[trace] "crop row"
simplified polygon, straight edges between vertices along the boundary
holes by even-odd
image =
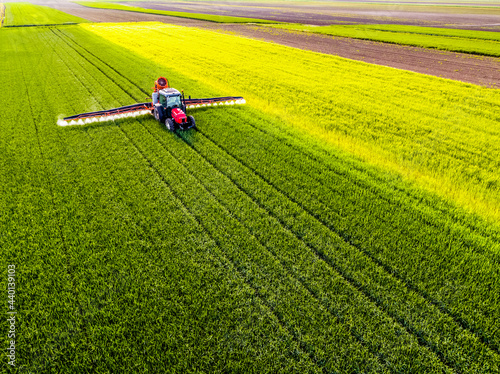
[[[335,322],[335,318],[320,306],[311,295],[292,278],[285,271],[262,247],[247,231],[243,225],[229,215],[227,211],[211,196],[206,196],[202,186],[191,181],[188,174],[176,167],[177,161],[155,141],[145,141],[152,136],[144,133],[144,128],[138,128],[143,132],[140,136],[133,132],[134,127],[124,127],[125,132],[132,142],[138,144],[144,155],[151,163],[152,167],[159,172],[186,207],[214,239],[223,252],[221,256],[229,259],[261,298],[293,334],[303,347],[313,355],[315,361],[322,362],[322,366],[335,370],[342,368],[349,370],[359,366],[364,371],[372,371],[380,367],[372,357],[345,331],[343,326]],[[303,314],[310,315],[312,320],[304,326]],[[304,341],[303,335],[309,335],[310,342]],[[120,81],[120,77],[115,75],[114,79]],[[323,331],[323,326],[332,326]]]
[[[191,56],[182,64],[172,64],[170,68],[185,76],[195,79],[221,93],[244,95],[250,103],[269,114],[278,115],[288,123],[385,169],[398,172],[418,184],[484,216],[498,219],[499,184],[496,172],[498,140],[499,135],[497,127],[498,115],[496,108],[500,99],[497,91],[393,69],[345,60],[339,58],[201,30],[154,24],[143,25],[83,26],[93,32],[160,64],[165,63],[161,45],[179,55]],[[179,37],[183,37],[183,43],[174,43]]]
[[[498,233],[491,239],[481,237],[483,233],[468,229],[476,219],[470,216],[464,227],[454,222],[453,218],[442,218],[442,212],[431,212],[428,216],[420,208],[416,212],[407,208],[401,209],[399,201],[386,203],[377,196],[357,191],[348,192],[351,181],[321,177],[317,179],[311,178],[299,185],[295,183],[296,170],[290,167],[294,162],[292,157],[283,168],[288,172],[275,182],[279,186],[285,185],[293,194],[305,196],[310,211],[316,214],[323,214],[322,221],[332,222],[331,227],[370,254],[383,264],[419,289],[422,294],[428,294],[436,305],[441,305],[464,326],[470,328],[498,350],[499,344],[498,338],[489,334],[499,334],[495,329],[495,311],[498,283],[495,279],[497,259],[495,250],[498,246]],[[275,170],[282,154],[269,158],[272,151],[267,140],[258,147],[244,148],[250,138],[252,146],[260,141],[261,134],[255,132],[243,137],[238,133],[237,137],[229,138],[230,132],[226,132],[228,144],[239,144],[236,149],[245,150],[241,157],[248,160],[250,156],[265,164],[264,171]],[[233,76],[246,80],[235,72],[231,75],[224,72],[229,66],[219,65],[220,74],[210,74],[222,77]],[[318,169],[313,163],[300,160],[302,171]],[[200,57],[198,66],[207,66]],[[470,152],[474,149],[463,139]],[[241,121],[253,121],[250,115]],[[429,120],[435,112],[428,112]],[[359,209],[364,200],[366,205]],[[490,330],[485,335],[480,332]],[[332,192],[343,197],[338,198]],[[405,256],[399,256],[402,250]],[[321,169],[316,172],[321,176]],[[273,173],[272,178],[279,178]],[[436,235],[441,238],[437,242]],[[377,219],[373,221],[374,214]]]
[[[363,266],[352,266],[356,269],[365,269],[366,273],[352,273],[347,261],[336,257],[340,254],[337,248],[328,255],[357,283],[373,286],[374,281],[385,285],[374,292],[367,287],[369,293],[397,316],[411,325],[410,320],[416,323],[415,331],[419,331],[431,341],[441,338],[443,333],[440,328],[432,327],[434,321],[443,319],[439,317],[418,319],[415,310],[419,310],[423,313],[435,314],[436,310],[421,307],[415,308],[408,314],[394,306],[408,297],[406,288],[420,295],[415,300],[426,300],[449,315],[443,318],[453,324],[464,325],[462,318],[474,324],[480,313],[482,322],[474,329],[481,334],[482,328],[490,328],[491,334],[495,333],[495,316],[490,320],[490,314],[498,302],[495,292],[489,293],[489,288],[495,284],[497,258],[493,248],[498,248],[498,242],[491,238],[472,233],[449,217],[445,220],[441,211],[435,212],[411,201],[384,200],[362,185],[366,178],[341,175],[338,170],[320,170],[307,160],[307,156],[285,148],[282,139],[273,140],[266,136],[245,129],[242,121],[236,126],[228,126],[222,131],[215,127],[208,134],[213,141],[286,196],[290,198],[319,221],[314,226],[310,220],[297,225],[293,230],[299,236],[305,236],[303,227],[316,227],[308,234],[312,236],[328,237],[326,229],[320,230],[320,222],[350,245],[346,249],[348,258],[363,256]],[[279,204],[274,199],[271,206],[266,205],[266,198],[262,197],[261,203],[270,209],[274,204],[282,210],[286,203],[281,200]],[[329,247],[328,243],[318,241],[314,246],[320,252]],[[248,181],[247,190],[257,182],[248,175],[238,181]],[[253,139],[251,152],[244,139]],[[454,321],[457,309],[462,309],[461,317]],[[218,158],[206,151],[206,155],[214,161]],[[217,163],[221,166],[229,161],[225,158]],[[482,253],[481,260],[475,260],[478,251]],[[452,335],[462,335],[459,327]],[[291,223],[283,216],[284,221],[289,228]],[[455,350],[456,344],[451,344],[451,351]],[[380,279],[375,275],[386,273]],[[401,288],[400,280],[407,287]],[[297,212],[289,216],[301,216]],[[486,334],[487,342],[492,335]],[[490,306],[485,308],[485,299]],[[396,276],[387,278],[388,273]],[[240,141],[234,138],[236,132]]]
[[[171,368],[172,372],[200,371],[319,372],[494,372],[499,370],[498,333],[494,330],[498,303],[498,230],[446,203],[302,134],[261,110],[250,108],[217,108],[196,113],[200,133],[171,134],[152,119],[128,120],[119,123],[60,129],[54,124],[58,116],[143,101],[153,79],[163,74],[194,96],[210,96],[224,93],[176,70],[178,66],[153,63],[76,27],[9,30],[0,50],[5,101],[1,125],[11,139],[0,140],[8,151],[0,155],[10,167],[2,175],[0,204],[10,213],[0,223],[7,230],[2,267],[14,260],[24,267],[20,291],[20,343],[31,370],[47,372],[93,370],[154,372],[159,366]],[[215,74],[222,77],[228,72],[223,64]],[[19,102],[24,102],[23,116],[19,118]],[[11,202],[18,197],[21,210]]]

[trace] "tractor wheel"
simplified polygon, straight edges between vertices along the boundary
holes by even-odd
[[[162,106],[156,106],[154,109],[154,116],[157,121],[161,123],[163,123],[165,120],[165,114],[164,110]]]
[[[171,131],[175,131],[175,125],[172,119],[168,118],[165,121],[165,125],[168,130]]]
[[[189,116],[187,117],[188,121],[189,125],[190,123],[190,128],[192,128],[196,130],[197,129],[194,117],[192,116]]]

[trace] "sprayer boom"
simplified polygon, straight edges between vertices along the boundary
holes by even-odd
[[[235,96],[193,99],[191,98],[186,99],[182,93],[170,87],[167,78],[160,77],[156,82],[152,96],[152,101],[144,103],[134,104],[112,109],[84,113],[66,117],[58,121],[59,126],[76,125],[83,125],[98,122],[112,121],[123,118],[140,116],[145,115],[153,115],[160,123],[164,124],[170,130],[181,129],[196,128],[194,118],[186,115],[187,109],[224,105],[245,104],[244,97]]]

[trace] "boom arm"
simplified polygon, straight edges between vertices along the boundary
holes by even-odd
[[[112,109],[84,113],[66,117],[58,121],[59,126],[76,125],[82,125],[97,122],[101,122],[114,120],[127,117],[135,117],[152,113],[153,105],[150,101],[145,103],[139,103]],[[239,96],[229,96],[227,97],[204,98],[196,99],[185,99],[185,104],[187,109],[192,109],[201,107],[223,105],[245,104],[244,98]]]
[[[245,102],[244,97],[229,96],[227,97],[206,98],[198,99],[185,99],[186,107],[190,108],[202,106],[208,106],[216,104],[221,105],[227,104],[225,105],[238,104],[244,104]]]
[[[139,111],[146,110],[148,111],[152,109],[152,104],[149,102],[143,103],[130,105],[112,109],[108,110],[97,111],[84,113],[71,116],[63,118],[65,121],[85,119],[95,117],[111,116],[129,113]]]

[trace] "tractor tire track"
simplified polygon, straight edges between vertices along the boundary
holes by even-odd
[[[215,201],[223,208],[227,215],[233,217],[244,227],[255,236],[257,241],[275,260],[279,262],[288,275],[293,278],[320,304],[328,311],[333,318],[338,320],[341,324],[345,324],[345,319],[341,314],[336,312],[322,300],[316,291],[298,274],[294,273],[292,269],[278,255],[276,251],[262,240],[238,215],[231,211],[230,207],[214,194],[209,187],[186,166],[186,161],[182,158],[176,158],[172,152],[167,147],[165,143],[161,141],[159,137],[154,135],[144,124],[144,129],[161,144],[165,151],[170,155],[172,159],[179,161],[188,174],[192,176]],[[259,208],[266,212],[267,216],[275,219],[283,230],[296,238],[306,246],[311,252],[316,254],[319,259],[324,260],[323,256],[317,252],[299,238],[290,230],[286,226],[279,218],[275,216],[265,207],[247,193],[233,180],[226,174],[215,166],[204,156],[196,150],[180,136],[176,134],[177,138],[184,140],[191,150],[204,160],[208,164],[212,166],[214,170],[217,170],[229,180],[237,189],[254,203]],[[383,357],[372,346],[368,345],[360,334],[350,328],[349,329],[350,334],[363,346],[364,346],[378,359],[381,364],[386,364]],[[329,267],[348,284],[350,283],[346,277],[334,267]],[[362,292],[353,285],[357,291]]]
[[[382,267],[385,271],[390,273],[394,271],[389,267],[383,264],[378,260],[371,255],[368,256],[379,266]],[[132,84],[139,88],[138,85],[134,84],[131,80],[125,77],[121,76],[121,74],[120,73],[120,77],[127,80]],[[340,236],[347,242],[345,243],[352,244],[349,242],[351,242],[350,238],[346,238],[345,236]],[[396,278],[400,280],[402,279],[401,276],[400,277],[398,273]],[[95,65],[91,60],[86,58],[86,60]],[[114,80],[110,77],[106,75],[112,82]],[[413,288],[413,289],[409,287],[409,289],[413,290],[414,292],[415,288]],[[365,252],[365,255],[369,253]],[[118,75],[119,73],[115,71]],[[335,233],[338,235],[339,235],[339,233]],[[101,61],[100,58],[99,61]],[[319,217],[314,217],[317,218]],[[100,68],[99,70],[101,70]],[[227,154],[227,151],[226,152]],[[358,249],[359,251],[359,248]]]
[[[356,186],[368,199],[374,199],[384,201],[389,207],[386,209],[396,209],[403,212],[408,213],[418,212],[417,219],[425,225],[429,227],[439,225],[445,227],[445,221],[440,218],[439,214],[444,213],[448,213],[433,204],[429,201],[424,201],[425,205],[434,215],[431,222],[429,214],[421,210],[422,201],[409,195],[409,192],[400,188],[396,188],[397,192],[405,194],[412,205],[419,209],[410,210],[403,199],[395,196],[388,197],[381,189],[355,178],[349,178],[347,173],[342,173],[334,169],[322,159],[314,158],[306,151],[299,147],[295,147],[289,144],[285,138],[279,138],[266,132],[248,121],[244,121],[237,127],[241,130],[242,127],[249,127],[260,133],[256,137],[257,140],[262,139],[262,133],[271,138],[281,145],[285,145],[288,149],[286,153],[288,156],[292,151],[300,156],[294,157],[290,157],[289,167],[306,176],[327,192],[327,196],[330,193],[339,194],[339,189],[333,189],[334,184],[324,182],[329,179],[331,174],[335,178]],[[489,235],[485,235],[476,228],[471,226],[474,222],[466,221],[465,224],[459,223],[460,227],[472,231],[474,235],[491,241],[491,244],[500,244],[498,239]],[[320,179],[313,174],[310,169],[301,166],[301,162],[295,161],[306,158],[311,163],[319,163],[320,167],[316,168],[322,172],[318,173],[322,179]],[[281,159],[283,155],[274,149],[270,142],[263,141],[263,145],[268,153],[273,154],[276,159]],[[390,222],[381,215],[376,218],[380,221],[389,223]],[[396,229],[404,233],[407,228],[395,227],[392,223],[391,225]],[[228,124],[229,128],[237,130],[235,126]],[[315,200],[320,203],[318,195]],[[328,211],[328,206],[324,208]],[[362,172],[359,168],[357,171]],[[337,214],[335,211],[330,212]],[[327,170],[328,174],[324,172]]]
[[[314,297],[320,302],[320,301],[315,295],[309,288],[304,286],[305,289]],[[114,82],[114,80],[110,77],[105,74],[102,70],[98,68],[98,70],[110,80],[110,81]],[[364,345],[362,339],[359,338],[359,336],[352,335],[363,345]],[[87,59],[86,59],[88,62],[94,65],[95,65],[91,60]],[[150,130],[145,126],[144,126],[141,121],[142,126],[148,131]],[[127,90],[126,92],[121,86],[122,91],[128,94]],[[175,159],[173,155],[169,152],[169,153],[173,159]],[[209,193],[218,201],[208,190],[206,191]],[[134,144],[134,147],[138,148],[137,144]],[[302,283],[298,278],[297,280],[301,283]],[[84,59],[85,57],[80,54]],[[130,95],[128,95],[132,98],[134,98]],[[336,316],[332,314],[332,316],[336,317]],[[201,182],[199,183],[202,185],[203,185]],[[284,323],[281,321],[280,319],[281,323]],[[306,344],[304,343],[303,343],[301,344]],[[129,81],[131,82],[130,79]],[[245,227],[244,224],[243,226]],[[223,206],[222,204],[221,206]],[[104,89],[104,86],[103,87]],[[121,130],[121,127],[120,128]],[[373,352],[372,353],[373,355]]]
[[[277,220],[284,229],[293,233],[293,235],[321,260],[325,262],[331,269],[341,276],[344,280],[365,297],[390,318],[395,321],[405,330],[416,339],[421,346],[428,349],[436,355],[444,365],[460,373],[460,371],[453,362],[448,360],[440,350],[432,343],[422,337],[417,328],[413,327],[408,321],[392,312],[388,310],[376,295],[372,293],[361,283],[351,276],[342,268],[318,248],[308,243],[292,229],[287,228],[287,223],[270,211],[257,200],[249,194],[245,187],[240,184],[226,173],[212,163],[210,164],[222,173],[234,184],[257,204],[261,208],[266,210],[270,216]],[[312,214],[299,203],[293,200],[282,191],[278,189],[264,178],[254,169],[244,164],[222,148],[221,146],[202,133],[212,144],[219,148],[229,156],[237,161],[244,167],[251,171],[257,178],[263,181],[270,187],[308,214],[314,220],[327,228],[340,238],[343,239],[340,235],[330,229],[320,220]],[[374,261],[372,261],[390,275],[384,267]],[[343,241],[347,244],[358,249],[346,240]],[[406,288],[410,291],[412,291],[405,283]]]
[[[52,32],[72,50],[76,53],[85,61],[86,61],[93,66],[103,75],[110,80],[113,84],[117,86],[132,99],[136,100],[134,98],[134,97],[129,94],[127,89],[122,86],[117,82],[115,81],[106,73],[98,66],[76,49],[76,48],[72,47],[65,37],[58,35],[55,31],[55,29],[51,29]],[[102,85],[101,86],[107,91],[111,94],[107,88]],[[58,32],[61,33],[62,35],[62,32]]]
[[[314,359],[313,355],[307,348],[306,344],[299,339],[297,335],[291,332],[283,323],[282,319],[278,316],[274,310],[266,301],[256,288],[252,285],[235,263],[225,255],[219,244],[195,216],[178,197],[159,170],[154,166],[151,160],[137,143],[132,140],[119,124],[116,125],[120,132],[137,151],[150,167],[161,179],[163,183],[185,212],[202,230],[218,248],[221,256],[225,260],[224,262],[228,263],[237,271],[240,276],[240,278],[249,288],[253,290],[255,295],[260,300],[262,304],[275,319],[283,331],[292,339],[293,339],[309,358],[311,362],[321,369],[325,373],[325,369],[320,367]],[[114,82],[111,77],[107,76],[102,70],[98,69],[101,73],[107,77],[110,81]],[[81,85],[87,88],[88,94],[92,94],[85,85],[83,81],[80,80]],[[103,88],[111,94],[104,85],[101,85]],[[128,94],[128,92],[121,87],[122,91]],[[99,103],[101,107],[104,107],[102,103]],[[141,123],[143,127],[147,129],[148,128]],[[93,64],[90,60],[86,60],[90,63]],[[91,137],[90,133],[87,134]]]
[[[282,230],[295,238],[305,247],[318,259],[324,262],[331,271],[342,279],[345,283],[372,303],[379,311],[383,313],[391,320],[398,323],[400,327],[416,339],[420,346],[435,354],[443,364],[451,370],[459,372],[453,363],[447,360],[441,352],[433,348],[433,346],[419,335],[417,330],[409,325],[406,321],[395,315],[389,311],[377,300],[377,297],[372,294],[361,284],[343,270],[322,252],[305,241],[291,229],[287,227],[287,224],[279,217],[270,211],[267,207],[263,205],[254,197],[250,195],[242,185],[206,158],[203,154],[198,151],[181,136],[175,135],[182,139],[192,150],[207,162],[213,169],[218,171],[224,176],[243,194],[271,218],[278,223]],[[333,317],[338,318],[341,323],[345,323],[345,318],[337,311],[333,310],[308,283],[300,273],[295,273],[278,255],[271,247],[263,242],[263,239],[259,239],[259,235],[249,226],[236,216],[236,219],[252,233],[263,247],[287,270],[288,274],[293,277],[321,304],[326,308]],[[387,364],[387,359],[380,354],[374,347],[366,342],[361,333],[353,330],[351,326],[349,330],[353,337],[369,350],[383,364]],[[205,183],[201,179],[196,177],[189,171],[192,176],[197,179],[199,183],[203,185],[206,191],[220,204],[224,206],[229,214],[234,215],[229,206],[211,192]],[[170,153],[165,144],[164,146],[165,150]],[[211,140],[205,137],[209,142]],[[219,146],[212,142],[217,147]]]
[[[321,303],[319,299],[310,288],[304,285],[302,280],[296,278],[304,287],[317,301]],[[360,337],[353,334],[353,336],[361,343],[359,344],[365,345],[363,341]],[[102,70],[98,68],[99,71],[107,77],[110,81],[115,82],[112,78],[106,75]],[[220,203],[220,201],[204,187],[207,192],[208,193],[217,201]],[[86,58],[83,55],[79,54],[84,58],[90,63],[94,65],[95,65],[92,61]],[[140,121],[145,130],[147,130],[152,135],[151,133],[144,124]],[[165,148],[169,153],[174,160],[176,158],[175,157]],[[192,176],[200,182],[200,184],[204,186],[200,181],[189,172]],[[124,88],[120,86],[123,92],[128,93],[127,91],[123,89]],[[332,314],[333,317],[338,318],[338,316],[334,314]],[[130,94],[128,95],[132,98],[133,98]],[[133,145],[137,148],[136,144]],[[372,354],[376,355],[373,351]],[[133,83],[133,82],[129,80],[129,82]],[[242,224],[242,226],[246,227],[246,226]],[[124,78],[128,80],[128,79],[122,76]],[[240,224],[242,223],[238,220]],[[137,85],[135,86],[139,88]],[[225,210],[228,212],[230,211]],[[265,247],[262,243],[261,244]],[[119,74],[118,71],[117,74]],[[222,203],[221,206],[223,206]],[[329,310],[328,307],[327,310]],[[274,252],[269,252],[272,253]]]
[[[439,214],[450,213],[445,210],[431,201],[418,198],[411,194],[409,190],[395,185],[390,186],[400,195],[403,195],[403,197],[392,200],[383,193],[382,189],[374,184],[370,184],[358,179],[350,178],[347,173],[333,169],[329,163],[325,162],[324,157],[334,158],[337,163],[342,162],[342,167],[347,166],[351,169],[357,172],[366,174],[368,173],[370,180],[385,183],[385,180],[381,179],[377,174],[358,167],[352,163],[348,165],[336,156],[329,155],[321,149],[315,150],[322,152],[322,156],[316,156],[309,150],[298,144],[293,144],[285,137],[281,137],[263,128],[249,122],[245,122],[240,126],[248,126],[299,153],[304,157],[316,163],[320,164],[322,169],[324,169],[343,180],[355,185],[362,190],[367,190],[376,198],[401,209],[400,201],[409,201],[413,206],[425,204],[425,208],[429,209],[436,213],[436,219],[439,219]],[[482,232],[478,232],[478,227],[471,226],[474,222],[461,220],[459,225],[471,231],[475,231],[477,235],[487,238],[496,243],[500,244],[500,233],[486,235]],[[425,214],[420,217],[424,223],[428,225],[435,223],[425,219]]]
[[[325,221],[325,219],[314,213],[308,208],[304,207],[306,211],[312,214],[343,239],[348,244],[353,246],[370,258],[389,273],[393,275],[399,280],[407,285],[409,289],[419,294],[450,317],[465,330],[467,330],[472,333],[494,352],[499,355],[500,351],[488,338],[485,334],[473,327],[469,322],[464,319],[457,313],[451,311],[445,304],[440,301],[435,299],[427,292],[411,282],[406,277],[395,270],[389,265],[378,259],[370,252],[359,245],[354,240],[348,233],[341,231]],[[315,200],[325,211],[329,211],[328,206],[325,206],[316,196]],[[225,152],[233,156],[244,165],[249,166],[228,150],[223,148]],[[304,174],[315,180],[318,184],[322,185],[321,181],[316,179],[306,172],[299,170],[299,172]],[[426,221],[422,214],[422,221],[430,226],[435,226],[435,222]],[[336,212],[331,211],[329,212],[339,217],[341,216]],[[400,206],[394,205],[395,208],[402,209]],[[274,186],[279,190],[284,193],[284,190]],[[331,188],[325,187],[330,191],[334,192]],[[246,123],[241,126],[248,125],[254,127]],[[287,197],[292,199],[294,198],[288,195]],[[378,220],[385,221],[379,217]],[[397,228],[392,224],[390,225],[394,228]],[[208,134],[203,134],[208,138]],[[275,157],[280,158],[275,153]],[[494,243],[496,241],[490,238]],[[263,178],[265,176],[259,175]],[[215,141],[211,139],[214,143]],[[369,189],[364,190],[369,191]]]

